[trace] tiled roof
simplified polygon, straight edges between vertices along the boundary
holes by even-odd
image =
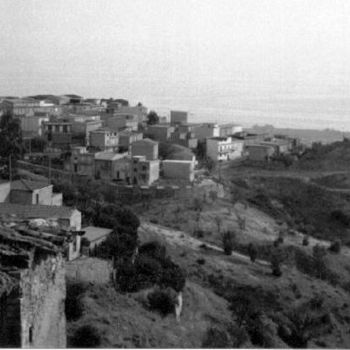
[[[153,144],[155,145],[159,143],[148,138],[144,138],[144,139],[137,141],[134,142],[133,145],[142,143]]]
[[[124,158],[126,154],[125,153],[121,153],[105,152],[99,152],[95,154],[95,160],[116,160]]]
[[[13,215],[19,217],[28,219],[33,218],[40,218],[44,219],[51,218],[61,218],[63,219],[70,218],[72,214],[75,209],[70,207],[62,206],[37,205],[27,205],[8,203],[0,203],[0,215]]]
[[[31,191],[29,192],[31,192],[37,189],[41,189],[46,187],[51,186],[49,183],[42,181],[33,181],[22,179],[21,179],[11,183],[11,190]]]
[[[99,227],[89,226],[84,228],[81,230],[86,232],[85,233],[82,237],[88,238],[87,239],[91,242],[92,242],[106,236],[114,230],[110,229],[104,228]]]

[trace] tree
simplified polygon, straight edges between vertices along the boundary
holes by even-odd
[[[327,273],[327,269],[326,265],[325,258],[327,254],[326,248],[321,246],[318,244],[313,247],[313,258],[317,276],[318,278],[322,279],[324,278],[326,273]]]
[[[283,254],[281,250],[277,249],[275,249],[272,253],[271,258],[271,262],[270,260],[271,265],[272,273],[274,276],[279,277],[282,275],[281,266],[281,265],[283,261]]]
[[[254,263],[257,257],[258,253],[257,247],[253,244],[251,242],[248,246],[248,252],[251,262],[253,262]]]
[[[328,250],[334,253],[340,253],[341,249],[341,242],[338,238],[337,240],[333,241],[330,245],[328,249],[330,249]]]
[[[230,231],[225,231],[222,236],[223,248],[225,254],[227,255],[231,255],[233,250],[234,244],[234,233]]]
[[[9,168],[10,156],[11,158],[11,167],[12,175],[15,175],[17,169],[16,165],[16,161],[23,156],[24,150],[22,139],[22,135],[20,123],[20,119],[14,119],[11,113],[7,112],[2,115],[0,122],[0,154],[1,164],[4,168],[4,173],[2,174],[6,177],[9,177]]]
[[[158,124],[159,122],[159,117],[155,111],[150,111],[147,116],[147,124],[150,125]]]
[[[217,226],[217,230],[220,235],[221,230],[222,218],[219,216],[215,216],[214,219]]]

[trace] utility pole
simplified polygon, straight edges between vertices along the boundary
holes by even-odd
[[[51,158],[49,155],[48,169],[49,167],[48,171],[49,169],[49,184],[51,184]]]
[[[9,180],[11,184],[12,181],[12,169],[11,158],[11,154],[9,157]]]

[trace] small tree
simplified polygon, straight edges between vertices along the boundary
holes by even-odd
[[[231,255],[234,247],[234,233],[230,231],[227,231],[223,233],[222,237],[223,249],[225,254],[227,255]]]
[[[174,310],[176,299],[176,293],[170,289],[160,290],[157,289],[152,292],[148,294],[148,301],[150,309],[155,310],[159,312],[164,316],[168,314],[173,312]]]
[[[150,125],[158,124],[159,122],[159,117],[155,111],[150,111],[147,116],[147,124]]]
[[[217,226],[217,230],[220,235],[221,229],[222,219],[221,217],[217,215],[217,216],[214,217],[215,222]]]
[[[302,242],[303,246],[308,246],[309,244],[309,236],[308,235],[304,235],[303,240]]]
[[[272,274],[277,277],[280,277],[282,274],[281,265],[283,261],[282,251],[276,249],[276,250],[272,252],[271,259],[271,264]]]
[[[321,246],[318,244],[313,247],[313,255],[315,270],[316,268],[317,277],[321,279],[324,278],[325,274],[326,274],[327,270],[325,259],[325,258],[327,254],[326,248]]]

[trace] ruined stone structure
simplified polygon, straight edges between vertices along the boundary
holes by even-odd
[[[66,346],[65,296],[66,292],[65,281],[65,266],[62,252],[66,244],[67,238],[64,232],[50,233],[44,232],[43,228],[34,230],[23,222],[12,222],[4,220],[0,224],[0,347],[62,348]]]

